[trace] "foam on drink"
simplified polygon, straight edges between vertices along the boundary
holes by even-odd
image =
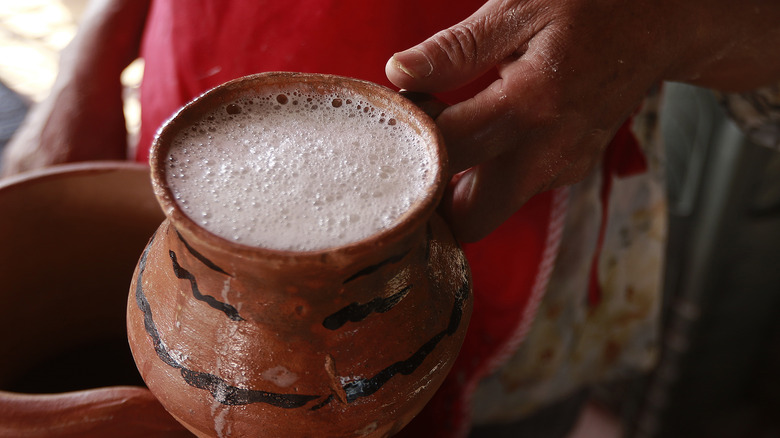
[[[284,250],[311,251],[344,245],[372,235],[397,223],[408,209],[424,195],[433,178],[430,153],[420,136],[410,127],[398,122],[394,115],[375,108],[359,97],[346,94],[317,96],[286,91],[266,95],[246,96],[215,109],[201,120],[175,137],[168,156],[167,182],[178,204],[189,217],[208,230],[224,238],[247,245]]]

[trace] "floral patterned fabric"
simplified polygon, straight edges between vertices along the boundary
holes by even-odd
[[[598,196],[605,183],[605,173],[597,169],[582,182],[571,187],[562,241],[546,294],[540,304],[531,329],[512,355],[479,384],[472,401],[474,424],[516,421],[551,403],[573,394],[584,386],[630,377],[651,369],[657,360],[667,217],[663,148],[658,123],[658,113],[662,93],[653,91],[633,119],[632,131],[647,159],[647,172],[621,177],[615,175],[607,203],[606,230],[598,262],[598,281],[602,294],[599,301],[595,303],[587,297],[592,254],[598,251],[597,223],[603,220],[603,197]],[[780,84],[740,94],[716,93],[731,117],[751,140],[767,147],[780,148]]]
[[[574,393],[586,385],[632,375],[646,371],[654,365],[657,356],[663,258],[667,223],[663,150],[657,126],[658,94],[653,93],[632,120],[631,131],[644,155],[645,172],[605,172],[609,160],[600,168],[596,169],[583,181],[571,187],[561,243],[546,293],[540,304],[530,331],[511,356],[478,386],[472,402],[475,424],[516,421],[546,405]],[[599,293],[594,297],[590,281],[596,281]],[[600,224],[605,224],[603,236],[599,235]]]

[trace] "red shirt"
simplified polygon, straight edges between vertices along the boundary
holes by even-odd
[[[144,162],[148,159],[148,148],[158,127],[181,106],[206,90],[237,77],[265,71],[290,71],[326,73],[353,77],[391,86],[384,73],[385,62],[395,53],[423,41],[434,33],[466,18],[483,3],[478,0],[401,0],[393,2],[377,2],[362,0],[298,0],[276,1],[236,0],[154,0],[152,6],[141,53],[146,62],[142,90],[142,131],[136,160]]]

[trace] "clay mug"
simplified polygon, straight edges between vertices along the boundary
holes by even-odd
[[[328,75],[289,73],[265,73],[237,79],[212,89],[182,108],[160,130],[151,151],[152,184],[166,217],[141,255],[130,288],[127,318],[129,342],[138,368],[149,389],[174,417],[198,436],[325,437],[359,436],[384,438],[397,432],[423,408],[450,370],[464,338],[472,306],[470,273],[465,257],[444,222],[435,213],[448,180],[445,146],[433,120],[407,99],[389,89],[368,82]],[[212,110],[248,92],[271,92],[280,89],[320,95],[358,94],[376,109],[395,114],[397,121],[413,127],[433,156],[430,170],[436,175],[421,200],[413,204],[398,223],[369,237],[345,245],[321,250],[295,252],[243,245],[217,236],[196,224],[177,203],[166,181],[166,160],[173,138]]]
[[[125,319],[128,279],[149,236],[164,218],[156,202],[145,165],[125,162],[87,162],[57,166],[29,172],[0,180],[0,314],[0,438],[61,437],[184,437],[192,435],[171,417],[143,384],[136,370],[127,344]]]

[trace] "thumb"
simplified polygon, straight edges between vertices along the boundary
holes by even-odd
[[[447,29],[440,31],[420,44],[401,52],[395,53],[386,64],[385,71],[388,79],[395,85],[402,89],[432,93],[455,89],[480,76],[522,48],[530,35],[529,29],[522,25],[526,20],[518,18],[518,11],[514,10],[511,2],[489,1],[467,19]]]

